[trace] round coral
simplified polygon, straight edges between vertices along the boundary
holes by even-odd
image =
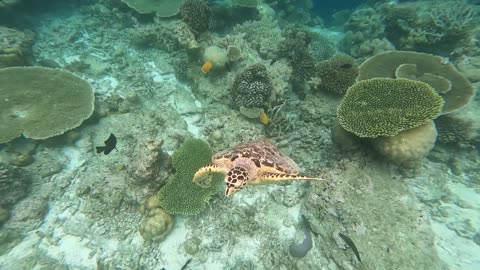
[[[210,19],[211,10],[206,1],[192,0],[188,0],[180,7],[180,15],[182,20],[196,33],[201,33],[208,30]]]
[[[354,84],[359,71],[354,59],[352,57],[345,55],[336,55],[330,59],[323,61],[318,64],[316,68],[317,72],[317,78],[321,79],[321,83],[319,86],[320,89],[328,91],[333,93],[342,95],[345,94],[348,88],[349,87]]]
[[[245,70],[235,78],[231,91],[233,102],[236,107],[242,107],[250,108],[255,107],[260,108],[265,106],[269,99],[273,91],[273,86],[266,68],[263,64],[254,64]]]
[[[165,239],[168,234],[172,231],[174,223],[173,217],[160,208],[155,208],[148,212],[141,222],[139,229],[141,236],[147,241],[161,241]]]
[[[372,143],[375,149],[384,156],[396,163],[405,167],[413,167],[426,156],[434,146],[437,136],[437,132],[434,123],[430,120],[425,124],[418,127],[400,132],[398,135],[390,137],[381,137],[373,139]]]
[[[337,112],[338,121],[342,127],[360,137],[368,137],[373,138],[381,136],[393,136],[404,130],[410,129],[419,126],[440,115],[443,104],[443,100],[435,91],[432,87],[425,83],[406,79],[399,79],[378,78],[358,82],[350,87],[339,105]]]

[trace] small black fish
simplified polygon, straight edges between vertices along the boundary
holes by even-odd
[[[358,250],[352,240],[347,236],[341,233],[339,233],[339,235],[346,243],[352,250],[360,263],[361,263],[360,255],[359,254]]]
[[[342,64],[340,67],[340,68],[345,69],[349,69],[353,67],[353,65],[351,64],[345,63],[347,64]]]
[[[191,257],[190,259],[188,259],[186,263],[185,263],[181,269],[182,270],[186,270],[188,265],[191,263],[192,259]]]
[[[112,133],[111,133],[108,139],[104,142],[105,144],[105,146],[97,146],[96,148],[96,152],[99,153],[103,152],[106,156],[107,155],[114,149],[116,149],[116,146],[117,140],[114,134]]]

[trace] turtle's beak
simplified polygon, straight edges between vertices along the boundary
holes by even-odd
[[[230,196],[238,190],[237,188],[233,187],[226,187],[225,192],[225,196]]]

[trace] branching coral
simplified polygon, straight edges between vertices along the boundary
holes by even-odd
[[[318,89],[324,90],[341,95],[345,94],[348,88],[355,83],[355,80],[358,75],[358,67],[353,58],[349,56],[345,55],[336,55],[330,59],[319,63],[316,68],[316,77],[321,80]]]
[[[248,108],[255,107],[264,107],[269,100],[273,90],[272,83],[266,68],[263,64],[254,64],[243,71],[241,74],[237,75],[233,83],[230,93],[235,107],[239,107],[243,106]]]
[[[211,12],[207,2],[200,0],[188,0],[180,7],[180,14],[181,18],[190,28],[194,33],[201,33],[208,30],[211,15],[210,14]]]

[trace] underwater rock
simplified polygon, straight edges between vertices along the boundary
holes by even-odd
[[[162,151],[163,140],[155,139],[146,139],[137,142],[132,154],[132,161],[128,166],[128,175],[129,173],[128,182],[131,184],[137,185],[146,183],[153,184],[158,187],[162,185],[167,175],[161,175],[165,177],[160,177],[161,171],[165,171],[164,164],[168,159],[168,155]]]
[[[190,255],[194,255],[197,254],[200,249],[201,239],[197,237],[191,237],[184,242],[183,246],[186,253]]]

